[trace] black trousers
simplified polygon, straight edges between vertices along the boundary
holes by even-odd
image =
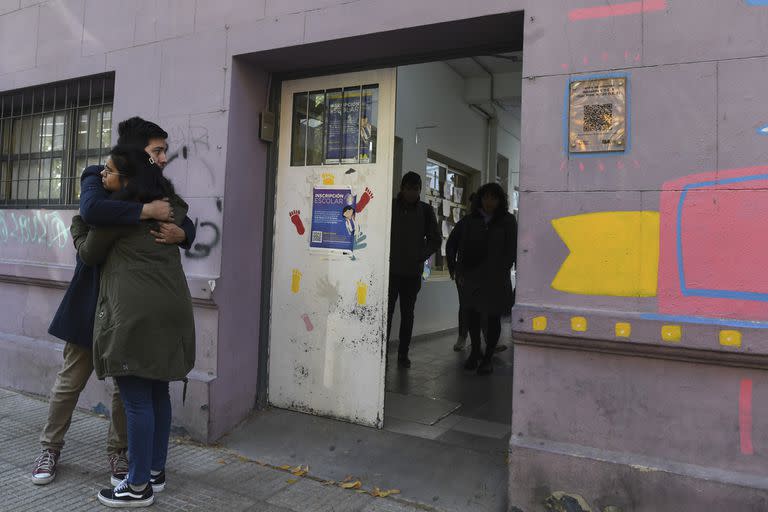
[[[414,319],[414,311],[418,293],[421,287],[421,276],[410,277],[390,275],[389,280],[388,318],[387,331],[387,340],[389,341],[393,315],[395,310],[396,303],[399,297],[400,303],[400,313],[399,346],[398,353],[400,358],[406,358],[408,355],[412,334]]]
[[[469,333],[472,346],[470,358],[490,360],[493,356],[494,351],[500,337],[501,331],[501,317],[498,315],[489,315],[485,316],[481,313],[471,308],[467,313],[469,320]],[[485,326],[486,347],[485,354],[482,352],[480,332]]]
[[[459,301],[458,322],[458,326],[459,336],[463,338],[467,337],[469,330],[469,323],[468,312],[466,308],[462,306],[462,295],[461,290],[458,283],[456,283]]]

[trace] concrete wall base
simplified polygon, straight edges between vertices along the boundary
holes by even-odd
[[[62,364],[64,343],[4,333],[0,333],[0,386],[11,389],[44,397],[49,395]],[[209,441],[209,389],[216,376],[196,371],[190,373],[186,399],[182,405],[183,383],[172,383],[170,389],[173,411],[173,426],[184,425],[175,429],[177,433],[186,434],[195,440],[205,442]],[[113,384],[111,378],[101,381],[92,375],[78,402],[79,408],[100,414],[110,414],[112,388]]]
[[[518,509],[523,512],[550,511],[544,504],[547,497],[558,491],[583,497],[593,512],[602,512],[607,509],[625,512],[678,512],[727,511],[754,512],[768,510],[768,481],[764,478],[756,478],[752,475],[665,461],[653,461],[646,457],[606,452],[599,453],[583,447],[530,439],[525,440],[513,438],[510,447],[509,478],[509,496],[510,510]]]

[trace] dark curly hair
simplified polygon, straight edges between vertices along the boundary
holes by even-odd
[[[141,117],[135,116],[119,123],[118,128],[118,145],[125,145],[127,144],[139,146],[143,148],[149,144],[149,140],[157,138],[168,139],[168,133],[155,123],[145,120]]]
[[[123,186],[121,190],[115,192],[111,195],[112,199],[147,203],[165,197],[170,197],[175,194],[173,184],[163,174],[161,168],[149,162],[149,157],[142,147],[128,144],[118,144],[110,150],[110,157],[113,164],[121,174],[120,181]]]
[[[496,217],[503,215],[509,212],[509,202],[507,194],[499,184],[491,182],[481,186],[475,194],[472,200],[471,209],[472,212],[478,212],[482,206],[482,197],[488,194],[492,195],[499,199],[499,205],[494,215]]]

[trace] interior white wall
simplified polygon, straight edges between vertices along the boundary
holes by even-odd
[[[519,118],[509,116],[500,122],[497,132],[497,152],[506,157],[509,161],[508,188],[510,195],[519,184],[520,154],[520,140],[519,136],[520,122]],[[512,198],[510,198],[510,206],[513,207]]]

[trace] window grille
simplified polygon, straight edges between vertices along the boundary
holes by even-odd
[[[114,72],[0,93],[0,208],[76,207],[79,201],[81,172],[89,165],[103,164],[111,145],[112,111],[114,92]]]

